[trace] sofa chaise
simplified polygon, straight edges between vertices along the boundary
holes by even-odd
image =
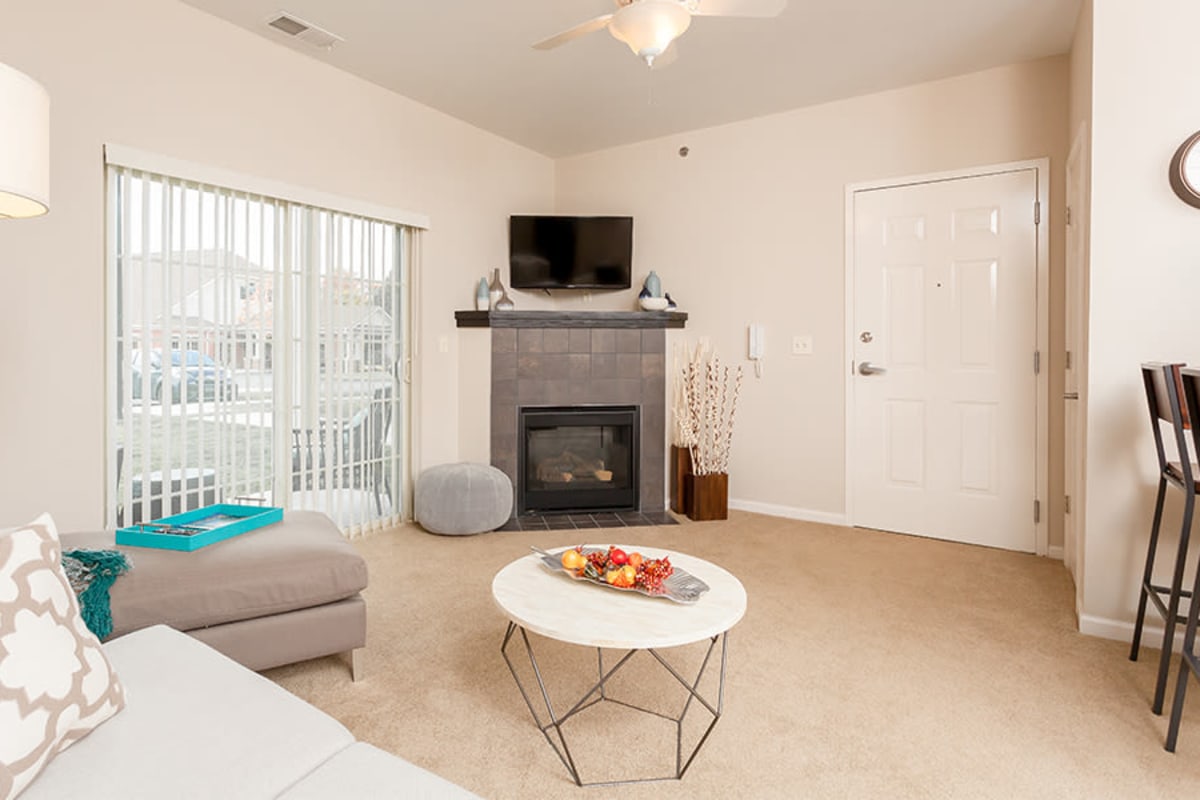
[[[390,798],[474,798],[473,794],[425,770],[370,745],[359,742],[336,720],[192,637],[159,624],[107,642],[103,648],[125,689],[126,707],[54,758],[22,794],[19,800],[65,800],[69,798],[118,798],[122,800],[184,798],[316,800]]]

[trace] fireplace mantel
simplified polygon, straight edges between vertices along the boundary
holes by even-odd
[[[503,328],[571,328],[652,329],[684,328],[688,317],[687,312],[651,311],[562,311],[539,310],[481,311],[464,310],[454,312],[458,328],[480,327]]]

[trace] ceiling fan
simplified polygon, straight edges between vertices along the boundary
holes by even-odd
[[[787,0],[613,0],[618,7],[615,12],[597,17],[533,45],[534,49],[549,50],[587,34],[607,28],[612,36],[628,45],[634,53],[652,67],[655,61],[672,43],[688,29],[692,16],[737,17],[777,17],[787,5]]]

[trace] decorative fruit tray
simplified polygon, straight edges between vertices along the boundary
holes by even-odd
[[[633,592],[656,598],[665,598],[681,604],[694,604],[710,587],[704,581],[682,569],[671,565],[668,556],[661,559],[644,559],[639,552],[627,554],[613,547],[606,548],[578,546],[551,553],[532,547],[542,565],[551,571],[565,574],[575,580],[607,587],[618,591]],[[573,550],[579,557],[566,555]],[[572,568],[566,565],[569,558]]]
[[[232,504],[218,504],[185,512],[146,523],[141,523],[118,529],[115,534],[116,544],[182,551],[194,551],[217,542],[282,520],[283,508]]]

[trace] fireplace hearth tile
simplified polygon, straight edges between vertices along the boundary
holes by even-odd
[[[591,364],[592,358],[590,354],[571,353],[567,357],[567,374],[568,378],[574,381],[585,381],[591,378]]]
[[[554,515],[545,516],[534,514],[517,517],[511,520],[498,530],[507,531],[586,530],[634,527],[675,525],[680,524],[667,512],[602,512],[591,514]]]
[[[646,378],[665,378],[665,355],[660,352],[658,353],[643,353],[640,359],[641,377]]]
[[[522,353],[519,357],[517,363],[517,375],[518,379],[533,379],[544,378],[542,356],[538,354],[530,354]]]
[[[641,351],[644,353],[661,353],[665,352],[665,330],[659,329],[643,329],[641,332]]]
[[[492,330],[492,347],[493,353],[515,353],[517,349],[517,329],[509,329],[497,328]]]
[[[569,353],[591,353],[591,329],[584,329],[574,328],[569,330]]]
[[[638,404],[642,398],[642,392],[641,381],[638,379],[628,379],[620,378],[612,382],[614,385],[614,398],[613,402],[621,404]]]
[[[568,402],[575,405],[580,405],[596,401],[597,393],[592,381],[584,379],[570,381]]]
[[[544,351],[543,329],[539,328],[521,328],[517,330],[517,351],[520,353],[540,353]]]
[[[503,380],[515,380],[517,376],[517,368],[518,360],[515,352],[507,353],[494,353],[492,361],[492,378],[494,381]]]
[[[500,379],[493,381],[492,388],[492,395],[494,400],[499,404],[515,404],[517,399],[517,381],[514,379]]]
[[[569,380],[563,379],[561,380],[549,380],[545,382],[545,402],[551,405],[567,405],[571,403],[570,396],[570,390],[571,384]]]
[[[541,356],[542,368],[542,377],[551,380],[566,380],[569,376],[569,356],[565,353],[548,353]]]
[[[591,374],[592,378],[617,378],[617,356],[613,353],[594,353],[591,358]]]
[[[642,348],[641,341],[641,331],[634,329],[622,329],[616,331],[616,351],[622,353],[640,353]]]
[[[534,379],[523,379],[518,381],[518,402],[523,405],[539,405],[544,403],[544,398],[546,387],[546,381]]]
[[[616,356],[616,377],[627,379],[637,379],[642,377],[642,356],[637,353],[620,352]]]
[[[591,332],[591,353],[612,353],[616,352],[616,331],[613,329],[593,329]]]
[[[563,328],[552,328],[550,329],[545,329],[543,335],[543,352],[548,353],[567,353],[569,350],[569,329]]]

